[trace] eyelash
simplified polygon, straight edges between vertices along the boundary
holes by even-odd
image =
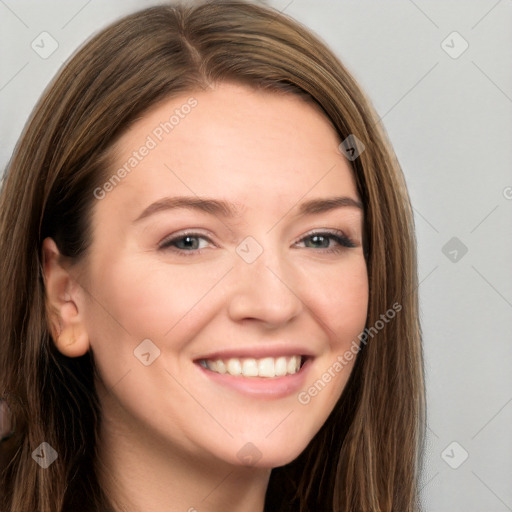
[[[323,253],[338,253],[342,251],[346,248],[353,248],[357,246],[346,234],[339,230],[334,230],[332,231],[319,231],[311,232],[295,242],[295,244],[316,237],[328,238],[335,241],[338,245],[331,248],[320,248]],[[174,252],[179,255],[187,257],[197,255],[202,253],[202,249],[188,250],[173,247],[172,244],[187,238],[201,238],[211,243],[212,243],[210,239],[202,234],[194,232],[187,232],[177,236],[164,240],[159,246],[159,250],[169,250]]]

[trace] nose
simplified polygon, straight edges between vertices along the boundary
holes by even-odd
[[[260,322],[269,328],[275,328],[287,324],[300,314],[304,307],[303,303],[298,295],[298,283],[294,281],[292,269],[287,266],[285,262],[270,254],[270,250],[264,250],[262,254],[250,264],[238,257],[231,277],[234,283],[229,300],[228,310],[230,318],[234,321],[240,321],[249,319]]]

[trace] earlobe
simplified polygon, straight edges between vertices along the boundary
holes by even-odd
[[[43,272],[45,287],[47,318],[51,336],[56,346],[61,353],[69,357],[78,357],[84,355],[89,349],[89,338],[84,323],[82,312],[78,306],[80,288],[72,277],[68,269],[62,265],[60,253],[53,239],[47,238],[43,241],[42,250]]]
[[[54,341],[59,351],[64,355],[68,357],[78,357],[86,354],[89,349],[89,338],[82,321],[78,310],[72,299],[61,305],[60,310],[60,316],[63,327]]]
[[[85,355],[89,349],[89,339],[87,333],[81,329],[74,330],[72,326],[64,329],[55,343],[59,351],[64,355],[68,357],[77,357]]]

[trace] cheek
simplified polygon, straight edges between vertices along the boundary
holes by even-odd
[[[203,275],[199,272],[176,272],[170,267],[154,265],[140,265],[132,261],[114,269],[111,275],[100,285],[105,303],[115,320],[119,321],[129,332],[161,337],[182,317],[188,313],[198,302],[208,289],[214,276]]]
[[[197,328],[208,321],[215,309],[215,288],[229,269],[228,265],[206,266],[185,266],[177,271],[175,267],[158,262],[148,264],[147,259],[142,256],[129,259],[115,261],[98,267],[90,283],[91,292],[86,314],[88,330],[92,347],[98,357],[103,354],[123,358],[133,356],[133,351],[141,341],[148,338],[163,348],[163,344],[169,345],[171,339],[174,349],[179,349],[180,337],[175,336],[185,325],[189,329]]]
[[[308,298],[311,312],[323,329],[328,341],[325,351],[312,367],[308,381],[297,397],[298,403],[316,417],[312,431],[313,435],[333,409],[344,389],[354,366],[360,346],[359,336],[365,328],[369,296],[366,262],[361,256],[344,262],[334,271],[324,272],[309,276],[310,291]]]
[[[339,286],[335,299],[325,306],[329,309],[330,317],[332,320],[332,330],[341,334],[335,341],[336,348],[339,350],[345,350],[347,346],[356,338],[364,328],[366,323],[369,297],[366,267],[359,269],[354,269],[354,273],[344,280]]]
[[[329,337],[332,349],[339,349],[350,343],[364,328],[366,321],[369,296],[367,269],[365,259],[361,256],[357,255],[340,263],[336,268],[314,272],[309,272],[302,278],[307,287],[304,291],[304,295],[314,314],[323,326]]]

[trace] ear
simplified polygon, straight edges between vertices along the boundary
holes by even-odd
[[[47,315],[49,327],[52,338],[58,349],[64,355],[70,357],[76,357],[84,355],[90,348],[89,337],[84,324],[83,312],[78,306],[82,289],[73,278],[69,270],[62,263],[63,259],[58,248],[53,239],[47,238],[43,240],[42,249],[43,273],[45,286]]]

